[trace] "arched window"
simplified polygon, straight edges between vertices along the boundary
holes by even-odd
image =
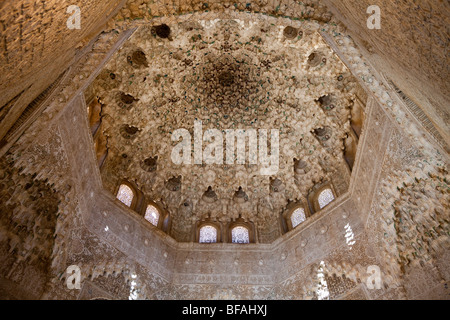
[[[249,230],[245,227],[241,226],[237,226],[233,228],[231,232],[232,238],[232,243],[249,243]]]
[[[322,190],[319,195],[317,199],[320,209],[321,209],[327,205],[335,199],[332,190],[329,188],[325,188],[327,189]]]
[[[293,228],[294,228],[298,225],[306,220],[306,216],[305,211],[302,207],[299,207],[292,212],[290,219],[291,219],[292,227]]]
[[[214,226],[210,225],[205,225],[200,228],[199,235],[199,243],[216,243],[217,241],[217,230]]]
[[[148,204],[146,209],[144,218],[155,226],[159,226],[158,225],[160,214],[157,208],[154,206],[150,204]]]
[[[134,197],[134,193],[132,189],[127,185],[125,184],[120,185],[120,186],[116,197],[123,203],[127,206],[130,207],[132,203]]]

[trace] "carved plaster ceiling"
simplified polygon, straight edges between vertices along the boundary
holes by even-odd
[[[104,187],[114,193],[121,179],[127,179],[136,183],[147,197],[161,202],[171,213],[178,240],[187,239],[195,223],[208,217],[225,223],[240,216],[267,233],[277,232],[279,214],[289,201],[304,200],[312,186],[322,182],[331,182],[335,185],[348,186],[350,173],[343,156],[344,140],[350,133],[351,110],[358,86],[350,72],[324,41],[319,32],[320,24],[314,21],[292,21],[291,25],[276,25],[266,18],[249,21],[217,19],[182,22],[170,25],[141,25],[108,63],[92,85],[92,90],[102,103],[102,132],[107,138],[108,155],[101,171]],[[279,131],[279,170],[270,176],[260,174],[261,164],[226,164],[225,129],[263,129]],[[194,123],[202,120],[202,130],[217,129],[224,133],[223,150],[224,164],[207,164],[177,165],[171,159],[172,150],[180,142],[170,139],[174,131],[183,127],[190,132],[194,144]],[[205,140],[203,148],[210,143]],[[268,139],[270,151],[270,133]]]

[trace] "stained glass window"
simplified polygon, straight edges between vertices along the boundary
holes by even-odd
[[[298,208],[292,213],[291,217],[292,227],[294,228],[301,223],[306,220],[306,217],[305,212],[303,208]]]
[[[199,242],[202,243],[213,243],[217,242],[217,230],[215,227],[208,225],[200,228]]]
[[[154,226],[157,226],[158,225],[159,217],[160,215],[158,210],[155,206],[151,205],[148,205],[146,209],[145,215],[144,217],[147,221],[151,222]]]
[[[124,184],[122,184],[119,189],[118,193],[117,194],[117,199],[118,199],[123,203],[129,207],[130,207],[134,196],[134,194],[131,188],[128,186]]]
[[[322,208],[329,204],[330,202],[334,200],[334,196],[332,190],[328,188],[329,189],[325,189],[319,194],[318,201],[320,208]]]
[[[249,232],[247,228],[240,226],[238,226],[232,229],[232,243],[249,243]]]

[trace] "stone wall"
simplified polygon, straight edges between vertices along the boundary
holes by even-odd
[[[335,17],[345,25],[348,33],[358,45],[365,57],[379,73],[390,79],[417,104],[423,109],[445,140],[449,141],[449,130],[450,118],[448,94],[449,86],[448,45],[449,47],[448,28],[450,20],[450,4],[446,1],[425,0],[418,2],[409,1],[371,0],[356,1],[348,0],[323,0]],[[370,5],[378,5],[381,10],[381,30],[367,29],[367,20],[371,14],[365,13]]]
[[[386,272],[404,285],[406,299],[448,299],[449,292],[447,288],[449,264],[448,252],[449,246],[449,222],[448,164],[438,155],[433,158],[426,157],[420,152],[415,144],[407,139],[397,130],[393,130],[387,146],[388,148],[382,164],[382,171],[378,185],[378,189],[367,220],[367,230],[370,241],[378,248],[376,255],[380,264],[386,268]]]
[[[94,1],[90,0],[76,1],[46,0],[44,1],[13,0],[0,3],[0,28],[1,32],[0,41],[0,72],[2,76],[0,80],[0,90],[2,94],[0,98],[0,106],[6,106],[0,110],[1,127],[0,132],[1,139],[6,132],[18,118],[29,103],[37,97],[71,65],[81,57],[91,41],[102,31],[106,23],[124,1],[120,0]],[[81,10],[81,29],[71,29],[67,28],[67,22],[73,13],[67,13],[67,8],[75,3]],[[18,96],[12,107],[7,109],[9,101],[13,100]]]
[[[1,159],[0,170],[1,174],[0,191],[0,234],[1,239],[0,254],[2,258],[2,263],[0,269],[0,296],[4,299],[14,298],[19,299],[38,299],[44,290],[49,278],[52,259],[51,255],[54,244],[54,237],[59,201],[58,195],[46,180],[36,178],[36,174],[24,174],[22,170],[13,167],[12,161],[5,157]],[[20,290],[13,289],[18,286]]]

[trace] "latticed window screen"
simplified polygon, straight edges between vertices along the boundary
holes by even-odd
[[[117,199],[118,199],[123,203],[129,207],[130,207],[134,196],[134,194],[131,188],[128,186],[124,184],[122,184],[119,189],[118,193],[117,194]]]
[[[155,226],[159,225],[158,224],[159,219],[160,215],[158,210],[157,209],[157,208],[152,205],[148,205],[146,209],[145,215],[144,218]]]
[[[294,228],[298,225],[306,220],[306,217],[305,212],[303,208],[298,208],[292,213],[291,217],[292,227]]]
[[[215,227],[211,226],[204,226],[200,228],[199,241],[201,243],[213,243],[217,242],[217,230]]]
[[[325,189],[319,194],[318,201],[320,208],[322,208],[324,207],[334,200],[334,196],[332,190],[328,188],[329,189]]]
[[[232,229],[232,243],[249,243],[249,232],[247,228],[240,226],[238,226]]]

